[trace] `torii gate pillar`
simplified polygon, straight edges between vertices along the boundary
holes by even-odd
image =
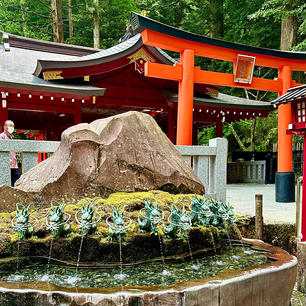
[[[292,135],[286,135],[286,131],[288,128],[288,126],[291,122],[291,108],[290,104],[283,104],[279,105],[278,112],[278,170],[276,174],[275,188],[276,202],[286,203],[295,201],[295,177],[292,166]],[[279,70],[279,76],[282,80],[283,84],[282,92],[278,93],[283,96],[291,86],[292,80],[292,71],[290,66],[285,66]]]
[[[192,138],[193,116],[193,106],[194,84],[194,51],[188,49],[181,52],[180,59],[180,63],[183,69],[182,74],[182,78],[179,82],[178,114],[177,119],[177,145],[192,145]]]

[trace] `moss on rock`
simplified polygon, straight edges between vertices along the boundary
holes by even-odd
[[[112,205],[116,207],[120,206],[124,208],[126,217],[132,221],[132,225],[128,228],[125,241],[122,247],[125,262],[129,262],[137,260],[148,260],[160,256],[160,243],[158,237],[147,233],[138,233],[137,220],[140,214],[140,210],[144,208],[144,202],[147,198],[154,203],[158,200],[160,209],[164,211],[166,220],[168,219],[173,204],[182,210],[183,204],[188,209],[195,194],[172,194],[162,191],[153,190],[148,192],[136,192],[130,193],[120,192],[112,194],[107,199],[97,198],[91,198],[90,201],[96,200],[95,209],[102,217],[97,226],[97,232],[83,240],[83,249],[87,251],[82,253],[81,261],[118,262],[119,258],[118,243],[108,241],[109,229],[106,218],[112,214]],[[50,213],[50,208],[46,208],[35,206],[29,211],[33,221],[34,217],[38,220],[34,228],[33,237],[22,241],[19,246],[19,256],[48,256],[51,242],[51,236],[46,227],[46,216]],[[81,238],[75,216],[82,207],[82,199],[74,203],[66,203],[65,212],[71,215],[71,231],[68,237],[53,239],[53,244],[52,257],[58,259],[75,261],[77,259]],[[190,244],[193,251],[205,248],[212,249],[219,245],[226,237],[225,233],[214,227],[201,227],[195,226],[190,233]],[[12,220],[16,214],[12,213],[0,213],[0,228],[4,228],[2,239],[0,239],[0,257],[11,256],[17,256],[17,236],[13,229],[11,224]],[[171,256],[184,253],[189,251],[187,241],[183,239],[178,239],[174,240],[163,237],[164,251],[164,256]],[[161,226],[159,232],[162,237],[164,233]]]

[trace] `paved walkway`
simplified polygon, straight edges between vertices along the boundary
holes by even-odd
[[[270,184],[266,185],[262,184],[231,184],[227,186],[227,201],[231,203],[234,206],[235,212],[243,216],[255,216],[255,194],[263,194],[263,214],[265,223],[295,223],[296,215],[296,203],[275,203],[275,185]]]

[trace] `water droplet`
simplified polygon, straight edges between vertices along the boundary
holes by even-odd
[[[121,273],[119,274],[114,275],[114,278],[122,281],[123,280],[127,277],[129,276],[126,274]]]
[[[169,276],[173,274],[171,272],[167,270],[163,270],[162,275],[165,276]]]
[[[48,282],[50,279],[49,275],[43,275],[41,279],[41,281],[46,282]]]
[[[191,266],[192,269],[197,271],[198,270],[200,269],[200,265],[194,264]]]

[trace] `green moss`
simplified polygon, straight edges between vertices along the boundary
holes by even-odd
[[[158,199],[159,207],[165,212],[165,223],[169,216],[172,206],[175,205],[181,210],[184,204],[188,209],[195,194],[171,194],[164,191],[155,190],[146,192],[135,192],[131,193],[123,192],[112,193],[108,198],[102,199],[97,197],[88,199],[90,201],[96,200],[95,210],[103,216],[97,226],[98,235],[91,235],[84,240],[84,244],[88,243],[88,249],[92,249],[92,252],[109,252],[106,254],[117,254],[118,244],[108,241],[109,227],[105,219],[113,213],[111,206],[124,206],[125,214],[126,218],[132,221],[132,225],[127,229],[126,240],[126,244],[136,245],[135,250],[135,254],[127,248],[125,252],[128,252],[131,259],[135,256],[141,256],[137,252],[143,248],[149,249],[152,247],[154,253],[145,255],[149,257],[159,256],[160,247],[158,237],[149,236],[149,233],[142,234],[138,233],[138,227],[137,220],[140,214],[140,210],[144,207],[144,202],[147,198],[154,203]],[[33,235],[39,237],[27,239],[21,244],[24,254],[31,254],[35,248],[37,254],[48,254],[51,237],[50,233],[46,228],[46,216],[50,213],[50,208],[43,208],[33,207],[30,212],[31,216],[37,218],[37,222],[35,225]],[[79,227],[75,219],[75,215],[82,207],[82,199],[74,203],[66,203],[65,212],[71,215],[71,231],[68,238],[54,239],[54,254],[60,258],[71,258],[73,261],[78,251],[80,240]],[[211,232],[216,242],[220,242],[225,234],[216,228],[212,227],[202,227],[194,226],[190,235],[191,242],[197,249],[212,245],[212,241]],[[17,234],[12,230],[11,221],[17,212],[12,213],[0,213],[0,229],[2,233],[6,235],[6,242],[0,240],[0,256],[5,253],[4,249],[10,249],[4,244],[7,243],[11,246],[12,252],[16,252],[16,242],[18,238]],[[184,243],[180,243],[180,249],[177,250],[178,241],[166,240],[168,244],[168,250],[169,254],[188,251]],[[158,225],[159,235],[164,236],[163,227]],[[94,218],[99,217],[95,214]]]
[[[0,219],[1,221],[5,221],[10,222],[12,218],[13,217],[11,213],[0,213]]]
[[[17,233],[12,235],[11,234],[10,239],[11,243],[13,243],[17,241],[18,241],[19,237],[18,239],[18,234]]]

